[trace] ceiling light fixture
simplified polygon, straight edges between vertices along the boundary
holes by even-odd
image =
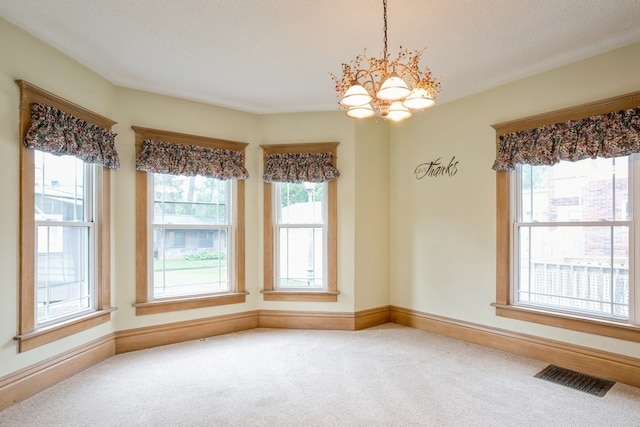
[[[387,50],[387,0],[383,0],[384,20],[384,50],[382,58],[368,57],[364,54],[358,55],[354,61],[342,64],[342,78],[330,73],[335,83],[335,90],[340,99],[339,103],[342,108],[346,109],[347,116],[354,118],[366,118],[377,116],[395,121],[402,120],[411,117],[413,111],[420,111],[435,104],[435,100],[440,91],[440,81],[432,76],[431,70],[427,67],[421,72],[419,65],[423,51],[409,51],[401,46],[397,59],[390,60]]]

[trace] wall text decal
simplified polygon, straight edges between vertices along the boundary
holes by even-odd
[[[418,180],[422,179],[425,177],[431,177],[433,178],[441,176],[447,176],[452,177],[457,174],[459,162],[454,155],[446,166],[444,164],[441,157],[433,161],[423,163],[418,165],[415,169],[414,174]]]

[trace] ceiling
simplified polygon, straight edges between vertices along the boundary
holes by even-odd
[[[115,85],[178,97],[253,113],[276,113],[339,110],[330,73],[341,74],[341,63],[351,61],[366,49],[369,56],[380,56],[383,48],[383,0],[0,0],[0,16],[94,71]],[[421,65],[428,66],[442,81],[440,104],[635,42],[640,41],[640,0],[388,0],[388,52],[394,57],[401,46],[413,50],[425,50]]]

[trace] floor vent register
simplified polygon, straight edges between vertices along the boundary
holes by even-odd
[[[605,380],[553,365],[550,365],[534,376],[541,379],[568,387],[600,397],[603,397],[616,382]]]

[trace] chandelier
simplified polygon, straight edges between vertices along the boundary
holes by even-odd
[[[440,91],[440,81],[432,76],[431,70],[427,67],[421,72],[419,65],[423,51],[409,51],[401,46],[397,58],[391,60],[387,52],[387,0],[383,0],[384,18],[384,49],[382,58],[367,57],[365,53],[357,56],[354,61],[342,64],[342,78],[330,73],[331,77],[335,83],[335,90],[340,99],[339,103],[342,108],[346,109],[347,116],[354,118],[367,118],[375,116],[397,121],[411,117],[413,111],[420,111],[435,104],[435,100]]]

